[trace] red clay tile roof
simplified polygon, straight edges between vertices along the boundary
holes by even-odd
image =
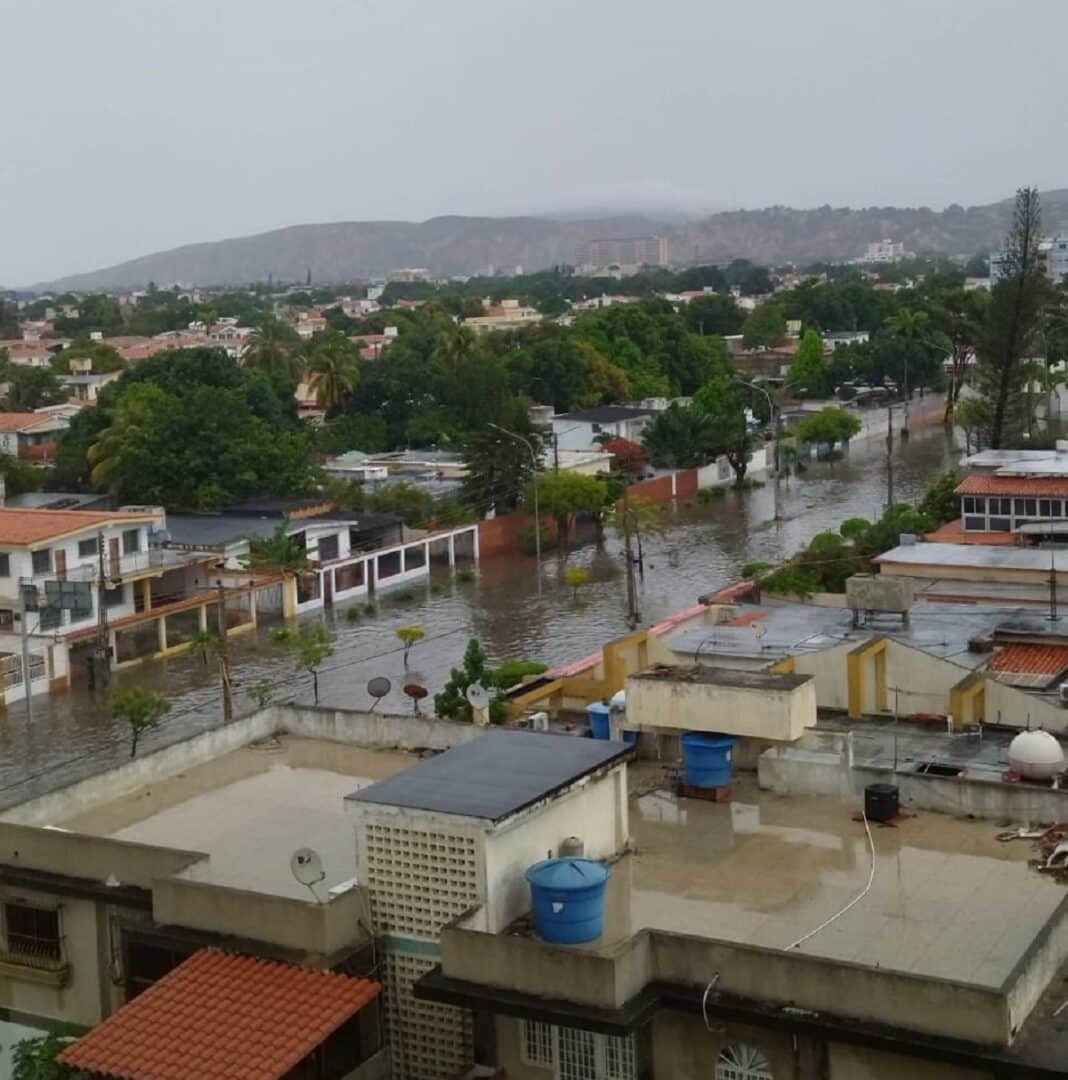
[[[1068,667],[1068,646],[1056,646],[1031,643],[1016,643],[1005,646],[992,656],[988,664],[990,670],[1017,674],[1036,675],[1046,675],[1050,680]]]
[[[0,508],[0,546],[23,546],[61,537],[87,528],[125,523],[140,523],[158,519],[154,515],[142,513],[10,508]]]
[[[965,478],[955,489],[957,495],[1035,496],[1058,497],[1068,496],[1068,477],[1014,476],[1003,476],[987,474],[974,474]]]
[[[16,432],[51,418],[46,414],[40,414],[32,412],[9,412],[0,414],[0,431],[8,432],[12,431]]]
[[[57,1059],[66,1066],[122,1080],[278,1080],[379,994],[381,987],[376,982],[203,948],[66,1050]]]
[[[987,531],[967,532],[963,531],[963,523],[961,519],[957,519],[926,535],[925,539],[929,542],[984,545],[993,546],[1012,546],[1016,544],[1018,538],[1013,533],[1006,531]]]
[[[766,617],[768,613],[767,611],[758,610],[744,613],[729,620],[725,625],[729,627],[743,627],[748,626]]]

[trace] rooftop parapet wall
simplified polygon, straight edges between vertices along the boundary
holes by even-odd
[[[6,866],[102,882],[112,878],[122,885],[150,889],[155,880],[177,873],[208,856],[200,852],[168,848],[54,829],[45,829],[0,821],[0,862]]]
[[[486,934],[465,928],[463,921],[443,930],[441,941],[442,970],[445,976],[550,1000],[563,998],[578,1005],[618,1011],[650,984],[663,982],[692,987],[698,996],[713,979],[718,992],[785,1004],[793,1008],[893,1026],[925,1034],[955,1038],[989,1046],[1006,1046],[1020,1017],[1014,1015],[1005,991],[857,965],[820,957],[645,929],[616,947],[598,951],[555,946],[531,937]]]
[[[714,732],[781,741],[794,741],[816,723],[816,703],[815,682],[811,676],[695,666],[681,667],[658,665],[627,678],[627,726],[632,727]]]

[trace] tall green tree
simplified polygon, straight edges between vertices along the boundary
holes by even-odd
[[[1001,276],[992,288],[985,322],[978,341],[977,390],[991,405],[990,446],[999,450],[1010,439],[1022,432],[1026,424],[1025,361],[1031,354],[1049,289],[1039,251],[1041,223],[1040,201],[1037,189],[1024,187],[1017,191],[1012,225],[1003,251]]]
[[[515,424],[515,430],[487,427],[473,433],[464,443],[464,456],[468,472],[461,484],[461,498],[478,516],[483,517],[491,512],[501,513],[516,509],[535,473],[535,463],[542,455],[542,441],[528,422]]]
[[[580,513],[599,517],[608,503],[609,491],[607,483],[598,477],[581,475],[568,471],[541,473],[536,480],[538,501],[540,513],[553,518],[556,524],[558,544],[562,551],[567,549],[570,522]],[[527,498],[527,504],[533,506],[534,499],[532,491]]]
[[[67,401],[71,395],[61,384],[53,371],[47,368],[14,365],[9,367],[5,377],[8,387],[8,392],[3,404],[6,411],[29,411]]]
[[[702,410],[673,403],[667,409],[656,413],[642,431],[642,443],[652,463],[659,467],[680,469],[700,467],[714,460],[719,452],[720,441],[715,419]]]
[[[744,484],[752,449],[752,437],[748,426],[746,414],[747,395],[745,390],[728,376],[722,375],[711,381],[694,395],[693,408],[707,418],[716,433],[716,451],[725,455],[735,476],[735,487],[740,489]]]
[[[779,303],[767,302],[760,305],[747,316],[742,326],[743,344],[747,349],[768,348],[780,345],[786,340],[786,319]]]
[[[785,383],[788,390],[813,397],[825,396],[831,389],[828,385],[828,367],[824,352],[822,337],[818,331],[810,329],[805,332],[788,370]]]

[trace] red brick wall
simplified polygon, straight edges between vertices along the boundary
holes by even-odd
[[[478,525],[479,551],[481,558],[507,551],[514,550],[519,547],[519,535],[522,530],[533,524],[533,518],[524,511],[520,510],[504,515],[500,515],[492,519],[480,521]]]
[[[629,489],[629,495],[656,502],[664,502],[672,499],[672,478],[668,475],[645,481],[632,485]]]

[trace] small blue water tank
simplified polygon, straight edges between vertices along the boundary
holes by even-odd
[[[526,877],[530,885],[535,928],[539,937],[550,943],[575,944],[597,940],[603,933],[606,884],[611,872],[602,864],[594,860],[581,858],[555,858],[541,861],[528,869]]]
[[[640,731],[635,729],[620,728],[620,734],[623,742],[627,744],[634,745],[638,743],[639,739]]]
[[[738,737],[713,733],[686,732],[681,737],[685,783],[691,787],[710,788],[725,786],[730,783],[733,771],[732,760],[732,749]]]
[[[609,740],[611,736],[610,723],[610,706],[603,702],[596,702],[587,706],[586,710],[589,720],[589,724],[592,736],[596,739]]]

